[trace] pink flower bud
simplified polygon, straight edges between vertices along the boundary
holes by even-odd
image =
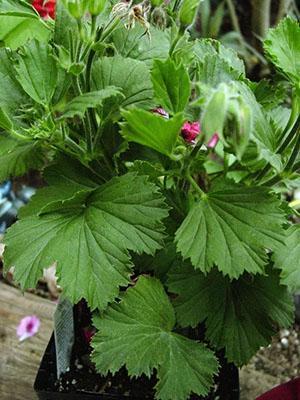
[[[40,326],[40,322],[39,318],[34,315],[30,316],[27,316],[21,319],[21,320],[17,328],[17,332],[16,333],[19,338],[19,341],[22,341],[26,339],[35,335],[38,331]]]
[[[207,144],[207,147],[212,149],[215,148],[219,141],[219,135],[216,133],[215,132]]]
[[[166,119],[169,119],[169,115],[167,111],[166,111],[161,107],[157,107],[157,108],[150,110],[154,113],[160,115]]]
[[[200,123],[198,122],[192,122],[194,123],[189,122],[185,122],[181,130],[181,134],[185,141],[189,142],[190,143],[195,143],[196,136],[197,137],[200,133]]]

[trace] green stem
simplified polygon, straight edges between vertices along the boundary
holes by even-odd
[[[191,185],[200,196],[202,198],[206,197],[206,193],[201,189],[194,179],[190,174],[189,171],[186,175],[187,180],[188,180]]]
[[[285,169],[288,171],[292,171],[292,169],[299,154],[300,148],[300,132],[298,132],[298,136],[292,153],[288,162]]]
[[[227,152],[225,150],[224,155],[224,169],[223,173],[226,178],[227,172],[228,174],[229,162],[229,156]]]
[[[291,114],[287,124],[280,138],[279,143],[282,143],[283,147],[284,145],[285,139],[284,139],[286,136],[291,130],[295,124],[296,121],[299,114],[299,106],[298,104],[299,100],[297,95],[294,90],[292,97],[292,105]]]
[[[180,39],[182,38],[184,31],[182,28],[183,27],[180,27],[176,36],[174,40],[171,45],[169,52],[169,56],[171,57],[174,52],[175,49]]]
[[[271,7],[271,0],[252,0],[252,30],[256,37],[260,39],[265,39],[265,38],[270,27]]]

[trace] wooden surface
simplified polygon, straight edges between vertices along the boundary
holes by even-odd
[[[33,384],[41,358],[51,335],[53,327],[52,319],[55,308],[55,303],[25,292],[24,296],[19,290],[0,282],[0,400],[33,400],[38,399],[33,390]],[[16,333],[16,328],[20,320],[26,315],[35,315],[39,317],[41,324],[39,332],[33,337],[28,339],[23,342],[19,342]]]

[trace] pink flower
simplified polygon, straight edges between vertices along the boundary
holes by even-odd
[[[169,115],[167,111],[166,111],[161,107],[157,107],[157,108],[150,110],[154,113],[160,115],[166,119],[169,119]]]
[[[196,136],[197,137],[200,133],[200,123],[198,122],[192,122],[194,123],[189,122],[185,122],[181,130],[181,134],[185,141],[189,142],[190,143],[195,143]]]
[[[19,336],[19,341],[23,341],[24,340],[35,335],[38,331],[40,326],[40,322],[39,318],[34,315],[30,316],[27,316],[21,319],[16,331],[18,338]]]
[[[216,133],[215,132],[207,144],[207,147],[212,149],[215,148],[219,141],[219,135]]]

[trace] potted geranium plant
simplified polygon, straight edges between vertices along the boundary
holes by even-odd
[[[240,367],[262,346],[266,346],[279,327],[287,327],[293,322],[293,303],[290,291],[299,285],[299,225],[292,226],[293,210],[289,208],[282,193],[298,178],[300,137],[299,126],[300,27],[297,21],[287,18],[269,34],[264,46],[274,69],[273,81],[250,82],[246,77],[243,61],[231,50],[212,40],[192,40],[189,33],[199,0],[148,1],[63,0],[57,3],[55,13],[52,2],[35,4],[36,10],[25,0],[0,0],[0,36],[3,46],[0,50],[0,179],[21,175],[30,169],[41,170],[45,185],[20,212],[19,219],[5,234],[5,269],[14,268],[14,277],[22,289],[34,287],[46,268],[56,262],[58,281],[65,297],[75,304],[84,298],[94,314],[93,323],[97,331],[92,340],[92,360],[102,376],[125,368],[129,377],[151,376],[156,398],[164,400],[186,400],[192,394],[207,397],[219,372],[218,351],[222,351],[228,361]]]

